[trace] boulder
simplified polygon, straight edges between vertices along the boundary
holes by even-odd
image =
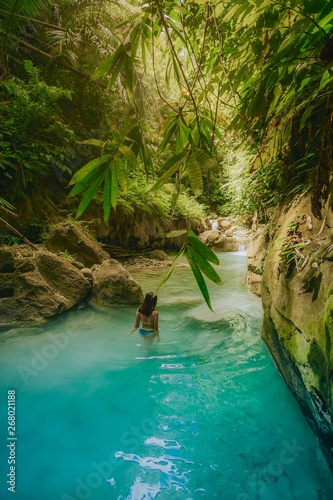
[[[235,252],[246,246],[248,242],[248,237],[247,239],[241,238],[234,236],[226,236],[226,233],[216,230],[209,230],[200,234],[198,237],[203,243],[210,247],[215,251],[220,252]]]
[[[127,270],[117,261],[113,259],[105,261],[100,265],[96,265],[92,267],[93,282],[92,295],[91,299],[94,305],[98,305],[105,306],[113,304],[139,304],[143,299],[143,293],[140,285],[135,281]]]
[[[110,258],[109,254],[105,252],[97,241],[85,231],[82,228],[78,223],[66,220],[53,227],[48,236],[46,244],[49,249],[56,252],[65,252],[73,256],[75,260],[81,263],[86,267],[89,268],[96,264],[100,264],[105,260]]]
[[[221,235],[220,231],[216,230],[207,230],[200,234],[198,237],[200,240],[202,242],[210,247],[214,245],[216,241],[220,239],[222,235]]]
[[[170,260],[170,257],[162,250],[152,250],[148,255],[149,258],[153,260],[162,261],[166,261]]]
[[[230,229],[232,225],[232,223],[230,219],[228,218],[218,218],[218,225],[221,230],[225,231]]]
[[[83,275],[68,259],[53,254],[43,249],[33,252],[26,247],[1,247],[0,252],[0,327],[4,327],[33,322],[41,322],[46,319],[66,311],[80,302],[89,294],[91,287],[88,281]]]

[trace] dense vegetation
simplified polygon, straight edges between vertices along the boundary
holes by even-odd
[[[333,0],[215,0],[207,1],[137,0],[0,0],[0,172],[0,206],[10,203],[16,206],[34,190],[42,190],[50,177],[58,179],[64,194],[77,198],[78,216],[82,215],[91,201],[97,197],[102,203],[105,221],[119,204],[129,211],[138,206],[165,214],[173,214],[182,198],[191,201],[194,215],[209,212],[253,216],[264,222],[268,220],[272,209],[283,198],[311,190],[314,215],[318,216],[331,188],[332,154]]]

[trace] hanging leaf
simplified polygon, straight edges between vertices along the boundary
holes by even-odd
[[[99,169],[95,169],[91,171],[81,180],[82,181],[77,182],[68,195],[70,197],[76,196],[84,191],[99,177],[100,173]]]
[[[118,157],[114,157],[114,164],[117,170],[117,177],[119,185],[125,194],[127,194],[128,190],[128,184],[129,184],[128,180],[128,176],[126,166]]]
[[[123,44],[120,44],[113,55],[107,57],[95,71],[92,76],[92,80],[96,80],[106,75],[107,74],[112,74],[113,70],[120,60],[121,60],[127,55],[126,52],[125,48]]]
[[[300,130],[302,130],[306,123],[306,122],[311,115],[312,114],[313,106],[311,105],[307,107],[303,113],[300,122]]]
[[[69,183],[69,185],[76,184],[76,183],[81,181],[92,171],[97,169],[98,167],[111,160],[111,154],[106,154],[93,160],[89,162],[77,172],[75,174],[72,178]]]
[[[123,68],[124,69],[125,85],[126,91],[129,102],[133,107],[134,105],[134,77],[133,66],[133,62],[130,57],[126,56],[124,59]]]
[[[180,164],[186,157],[188,153],[187,151],[183,151],[183,152],[176,155],[171,158],[164,163],[161,169],[164,173],[160,177],[158,181],[153,185],[149,192],[154,192],[158,190],[161,186],[167,182],[170,178],[178,169]]]
[[[191,244],[189,244],[186,249],[186,250],[191,256],[193,260],[203,273],[212,281],[216,284],[218,285],[222,285],[223,281],[215,270],[208,261],[197,252]]]
[[[177,263],[183,256],[185,251],[184,248],[182,248],[174,259],[167,274],[166,275],[159,284],[156,289],[155,294],[157,294],[162,286],[163,286],[170,277],[173,272],[175,267]]]
[[[190,229],[188,232],[188,237],[189,241],[196,251],[198,253],[207,260],[213,263],[214,264],[219,265],[219,260],[215,253],[208,247],[198,239],[194,232]]]
[[[111,175],[111,166],[108,166],[110,167],[106,170],[104,182],[103,204],[104,214],[104,221],[107,222],[109,218],[111,210],[111,184],[112,180]]]
[[[102,172],[98,177],[91,185],[87,190],[80,203],[77,211],[76,218],[79,218],[83,213],[86,209],[96,194],[100,187],[102,183],[105,176],[105,172]]]
[[[119,195],[119,189],[118,182],[116,166],[113,164],[111,166],[111,204],[114,209],[116,208]]]
[[[192,270],[194,276],[204,299],[209,308],[209,309],[213,311],[210,299],[210,296],[205,281],[201,272],[199,268],[189,253],[190,252],[186,252],[185,255],[189,263]]]
[[[202,194],[203,188],[203,182],[201,168],[196,156],[192,152],[187,158],[186,167],[187,165],[187,172],[189,179],[191,187],[195,195],[198,196]]]
[[[113,69],[111,75],[110,79],[108,80],[107,89],[108,90],[110,90],[112,88],[116,81],[117,77],[118,77],[123,66],[124,60],[123,58],[119,58],[118,62],[117,63]]]
[[[127,160],[134,166],[137,167],[139,167],[139,163],[137,158],[135,154],[133,152],[131,148],[125,145],[122,145],[118,146],[118,149],[126,159]]]
[[[170,125],[164,132],[164,137],[162,141],[159,146],[156,154],[158,155],[159,154],[166,149],[166,147],[170,142],[174,134],[177,127],[177,121],[173,120]]]

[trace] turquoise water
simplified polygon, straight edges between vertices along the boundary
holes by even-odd
[[[181,267],[159,293],[159,302],[161,342],[150,347],[144,345],[137,335],[125,336],[134,323],[135,307],[118,307],[100,312],[85,306],[61,316],[38,328],[1,332],[0,406],[1,412],[0,499],[15,498],[19,500],[74,500],[213,499],[234,500],[275,499],[320,500],[332,498],[333,481],[317,441],[293,398],[279,376],[260,337],[262,314],[260,301],[245,289],[243,282],[246,265],[245,256],[240,253],[221,254],[220,274],[226,282],[224,286],[210,288],[215,312],[211,313],[203,303],[187,269]],[[7,491],[6,476],[9,470],[7,440],[7,390],[16,390],[15,493]],[[161,279],[161,270],[141,272],[139,278],[147,292]]]

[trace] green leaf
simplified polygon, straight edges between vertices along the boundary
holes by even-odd
[[[188,233],[187,229],[183,229],[181,230],[174,230],[170,232],[166,233],[165,234],[166,237],[171,238],[175,238],[181,236]]]
[[[192,230],[188,230],[188,237],[189,241],[196,251],[198,253],[207,260],[213,263],[214,264],[219,265],[219,260],[217,256],[212,250],[199,240],[195,234]]]
[[[189,263],[200,290],[209,308],[213,311],[211,304],[210,297],[205,281],[199,268],[191,256],[187,251],[185,255]]]
[[[185,250],[191,255],[191,256],[193,260],[204,274],[212,281],[216,284],[218,285],[222,285],[223,281],[222,280],[218,274],[208,261],[198,253],[196,251],[193,246],[192,247],[190,243]]]
[[[165,134],[163,139],[159,146],[157,151],[157,155],[164,151],[167,145],[170,141],[177,127],[177,121],[175,120],[176,121],[172,121],[171,124],[167,130],[165,130]]]
[[[202,168],[202,169],[207,171],[218,166],[217,160],[211,156],[203,150],[198,148],[194,148],[193,151],[198,161]]]
[[[153,192],[158,190],[161,186],[167,182],[170,178],[178,169],[180,164],[186,157],[188,153],[186,150],[181,153],[175,155],[164,163],[161,169],[164,173],[160,177],[159,179],[152,187],[148,192]]]
[[[308,106],[302,115],[300,122],[300,130],[302,130],[305,125],[307,120],[311,115],[313,109],[313,105],[309,105],[311,106]]]
[[[331,72],[327,71],[329,70],[324,70],[326,71],[324,72],[319,86],[319,90],[323,89],[331,80],[332,76],[331,77]]]
[[[82,199],[80,203],[77,211],[76,218],[79,218],[86,209],[92,200],[99,189],[105,176],[105,172],[102,172],[96,180],[94,181],[86,192]]]
[[[117,170],[117,175],[118,183],[121,188],[126,195],[128,191],[128,176],[126,168],[123,162],[117,157],[115,157],[114,160],[114,164]]]
[[[120,145],[119,147],[118,145],[118,150],[123,154],[124,158],[125,158],[134,166],[139,167],[139,165],[138,160],[136,156],[133,152],[131,148],[125,145]]]
[[[134,80],[133,63],[131,59],[131,58],[126,55],[123,65],[125,81],[125,86],[127,95],[129,102],[133,107],[134,105]]]
[[[112,73],[110,79],[108,80],[107,89],[105,90],[109,90],[112,88],[116,81],[117,77],[118,77],[123,66],[124,60],[123,58],[120,58],[112,71]]]
[[[137,49],[140,41],[141,29],[141,24],[137,24],[133,29],[130,35],[131,47],[131,62],[133,63],[135,58],[137,54]]]
[[[76,196],[77,195],[86,190],[91,184],[93,182],[97,179],[100,174],[100,173],[99,169],[94,169],[85,176],[81,181],[77,182],[68,195],[70,197]]]
[[[111,167],[109,166],[105,173],[104,188],[103,198],[104,220],[106,223],[108,220],[110,215],[111,209],[111,180],[112,182],[111,175]]]
[[[191,187],[195,195],[198,196],[202,194],[203,188],[202,171],[199,163],[197,159],[193,153],[187,157],[187,171]]]
[[[106,154],[93,160],[89,162],[77,172],[75,174],[72,178],[69,183],[69,185],[75,184],[78,182],[82,181],[91,171],[96,169],[101,165],[111,160],[111,154]]]
[[[96,80],[104,76],[109,73],[112,74],[113,69],[114,69],[118,62],[123,56],[127,57],[126,49],[125,48],[123,44],[120,44],[113,55],[107,57],[95,71],[92,76],[92,80]]]
[[[116,208],[119,195],[119,188],[118,184],[117,171],[115,165],[112,164],[111,169],[111,204],[114,209]]]
[[[155,292],[157,294],[160,289],[170,277],[173,272],[176,265],[179,259],[183,256],[185,251],[184,248],[182,248],[174,259],[167,274],[166,275],[159,284]]]
[[[93,145],[102,148],[104,144],[104,141],[97,139],[90,139],[81,141],[77,142],[80,144],[84,144]]]

